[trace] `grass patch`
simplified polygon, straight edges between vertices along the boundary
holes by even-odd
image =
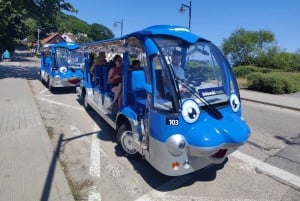
[[[239,88],[248,88],[248,84],[247,79],[243,78],[237,78],[237,80]]]
[[[51,140],[53,138],[54,134],[54,128],[52,127],[48,127],[47,125],[46,129],[48,134]]]
[[[87,189],[89,187],[93,185],[93,182],[88,179],[85,180],[80,182],[76,182],[69,180],[68,180],[72,193],[73,197],[75,201],[85,200],[87,199],[85,194],[83,193],[82,192],[82,191]]]

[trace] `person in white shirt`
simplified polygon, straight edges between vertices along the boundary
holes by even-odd
[[[173,68],[174,72],[177,77],[181,79],[185,79],[184,70],[181,66],[181,52],[177,50],[174,50],[172,54],[172,58],[171,56],[172,61],[171,65]]]

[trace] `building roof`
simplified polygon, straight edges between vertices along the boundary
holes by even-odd
[[[45,37],[42,41],[41,39],[41,44],[47,44],[49,43],[54,44],[60,42],[66,42],[64,38],[58,33],[52,33],[51,35],[46,38]]]
[[[65,33],[63,34],[62,35],[62,36],[65,40],[67,42],[75,42],[76,40],[76,38],[73,33]]]

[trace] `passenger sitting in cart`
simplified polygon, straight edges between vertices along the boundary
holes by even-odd
[[[133,60],[132,63],[131,68],[129,68],[129,71],[140,70],[142,70],[142,68],[140,64],[140,61],[138,60]]]
[[[117,103],[119,108],[121,108],[122,96],[121,97],[122,87],[122,58],[119,54],[115,55],[113,59],[114,63],[114,67],[111,68],[108,73],[108,83],[112,84],[112,91],[114,94],[114,98],[111,105],[108,108],[108,110],[112,111],[114,104]]]

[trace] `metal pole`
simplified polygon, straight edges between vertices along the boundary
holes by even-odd
[[[39,37],[40,33],[40,29],[38,28],[37,30],[38,34],[37,41],[38,45],[37,46],[37,52],[39,52],[40,44],[39,38],[41,37]]]
[[[123,35],[123,18],[121,21],[121,38]]]
[[[123,35],[123,19],[120,21],[116,21],[114,22],[114,26],[117,27],[118,22],[121,26],[121,38]]]
[[[192,7],[192,3],[190,0],[189,11],[189,30],[191,30],[191,17]]]
[[[189,10],[189,31],[191,28],[191,22],[192,8],[192,1],[189,1],[189,5],[183,4],[181,4],[181,8],[179,10],[180,12],[184,12],[185,11],[184,7],[188,8]]]

